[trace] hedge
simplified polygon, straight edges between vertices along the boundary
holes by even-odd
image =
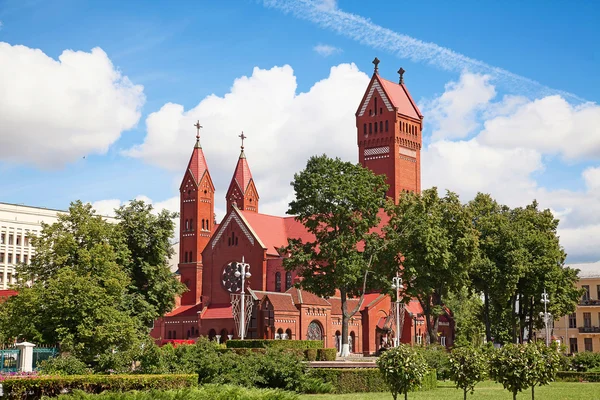
[[[134,392],[121,393],[105,392],[99,395],[78,393],[70,395],[61,395],[57,400],[179,400],[183,399],[190,400],[229,400],[233,399],[256,400],[296,400],[300,397],[295,393],[276,389],[264,389],[246,388],[238,386],[228,385],[205,385],[199,388],[174,390],[164,391]]]
[[[78,390],[88,393],[99,393],[105,391],[125,391],[158,389],[163,390],[193,387],[198,385],[198,376],[194,374],[171,374],[167,375],[78,375],[58,377],[47,377],[43,376],[29,379],[7,379],[2,382],[3,398],[35,400],[46,396],[53,397],[63,393]]]
[[[319,349],[324,348],[323,341],[319,340],[277,340],[255,339],[251,339],[247,340],[228,340],[226,343],[227,348],[266,348],[270,347],[301,350],[310,349]]]
[[[579,382],[583,381],[592,382],[600,382],[600,373],[596,372],[582,372],[562,371],[558,371],[556,379],[557,381],[568,382]]]
[[[317,349],[317,360],[320,361],[334,361],[336,360],[337,350],[334,348],[326,348],[322,349]]]
[[[370,392],[388,392],[389,388],[384,381],[378,368],[313,368],[308,372],[311,377],[319,378],[326,382],[330,383],[335,387],[335,392],[340,394],[347,393]],[[437,386],[437,377],[434,369],[425,377],[420,391],[435,389]]]

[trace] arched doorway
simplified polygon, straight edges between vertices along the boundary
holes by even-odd
[[[335,347],[338,353],[339,352],[341,351],[341,334],[339,330],[335,332]]]
[[[216,331],[213,329],[211,329],[208,334],[209,340],[215,340],[216,335]]]
[[[288,328],[286,331],[286,339],[292,339],[292,330]]]
[[[307,339],[310,340],[323,340],[323,330],[322,326],[318,321],[314,320],[308,325],[307,334]]]
[[[221,333],[221,343],[226,343],[226,342],[228,339],[228,333],[227,329],[222,329],[220,335]]]
[[[356,352],[355,350],[356,336],[354,332],[352,332],[350,333],[349,344],[349,348],[351,353],[355,353]]]

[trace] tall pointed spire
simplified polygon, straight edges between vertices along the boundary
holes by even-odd
[[[234,205],[239,209],[244,210],[258,212],[258,195],[244,150],[244,140],[248,138],[243,132],[238,136],[241,140],[241,151],[226,197],[228,210]]]

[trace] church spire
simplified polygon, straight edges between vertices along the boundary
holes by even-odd
[[[259,198],[257,190],[255,186],[249,166],[244,150],[244,140],[248,138],[243,132],[238,136],[241,140],[241,151],[226,197],[228,211],[234,205],[239,209],[249,211],[258,212],[258,204]]]
[[[199,119],[196,124],[193,125],[197,128],[196,141],[195,149],[196,148],[202,149],[200,148],[202,148],[200,144],[200,129],[204,127],[200,126]]]

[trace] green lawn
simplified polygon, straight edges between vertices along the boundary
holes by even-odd
[[[600,400],[600,383],[564,383],[552,383],[551,385],[535,388],[536,400],[560,400],[567,399]],[[422,392],[410,393],[408,397],[411,400],[463,400],[463,393],[455,388],[448,382],[439,382],[437,390]],[[512,394],[502,388],[502,386],[491,382],[483,382],[476,386],[474,394],[467,397],[471,400],[483,399],[498,400],[512,400]],[[392,399],[391,393],[356,393],[354,394],[328,395],[305,395],[301,396],[301,400],[323,400],[327,399],[336,400],[388,400]],[[531,391],[530,390],[521,393],[516,397],[520,400],[527,400],[531,399]],[[398,399],[403,400],[403,397],[399,396]]]

